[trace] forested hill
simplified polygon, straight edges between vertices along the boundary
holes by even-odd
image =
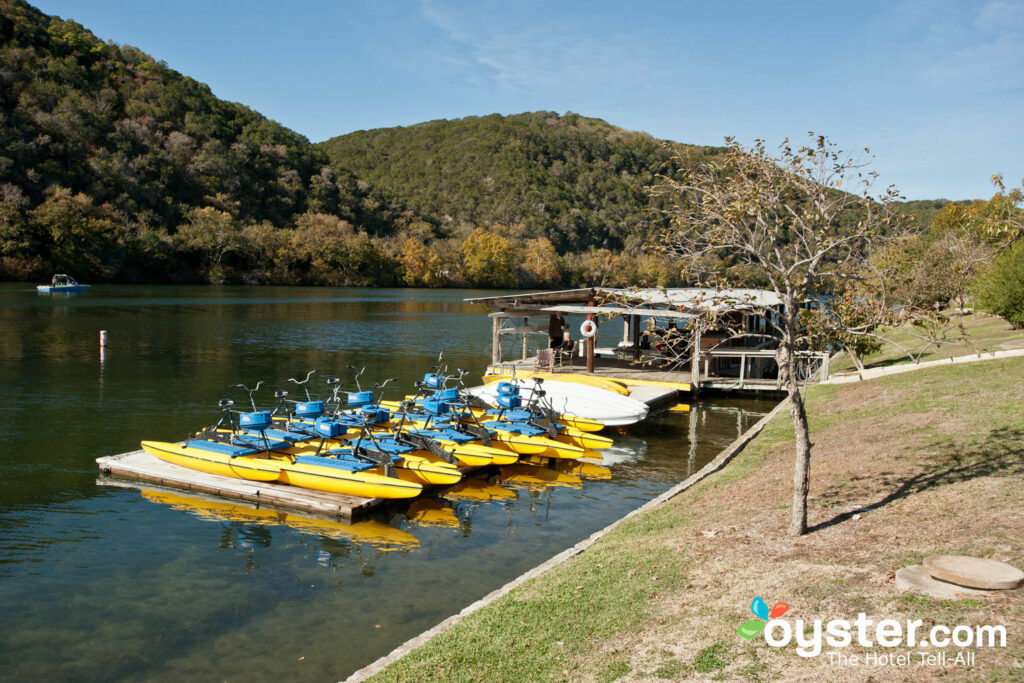
[[[79,24],[46,15],[20,0],[0,0],[0,250],[9,271],[41,262],[89,277],[125,277],[151,267],[160,245],[183,224],[194,224],[210,217],[236,225],[262,223],[281,228],[307,210],[331,214],[375,230],[390,219],[381,214],[382,199],[366,200],[353,177],[332,172],[325,156],[302,136],[241,105],[217,99],[207,86],[178,73],[136,48],[104,43]],[[174,267],[190,268],[187,257]],[[183,245],[164,245],[176,252]],[[169,275],[150,272],[151,278]]]
[[[675,155],[690,165],[722,150],[656,140],[647,134],[623,130],[598,119],[587,118],[571,113],[536,112],[509,116],[497,115],[425,122],[414,126],[360,131],[318,143],[339,170],[350,172],[397,198],[411,210],[441,225],[522,225],[531,237],[546,237],[561,250],[580,251],[596,247],[635,250],[643,240],[654,233],[660,215],[647,191]]]

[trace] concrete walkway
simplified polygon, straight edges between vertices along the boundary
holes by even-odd
[[[979,352],[974,354],[918,363],[907,363],[883,367],[865,369],[861,374],[857,372],[834,375],[820,384],[838,384],[856,382],[884,376],[892,375],[915,371],[931,367],[961,363],[967,363],[1005,358],[1024,356],[1024,349],[1013,349],[1004,351],[986,352]]]

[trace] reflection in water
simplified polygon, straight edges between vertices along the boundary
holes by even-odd
[[[409,521],[421,526],[428,526],[458,528],[462,526],[462,522],[454,510],[435,500],[427,498],[422,498],[411,503],[406,514]]]
[[[552,467],[562,473],[575,475],[584,479],[593,480],[609,480],[613,478],[611,469],[607,467],[590,462],[585,462],[563,459],[559,459],[552,463]]]
[[[462,482],[445,490],[440,494],[442,498],[457,501],[485,502],[504,501],[513,501],[518,498],[515,492],[496,483],[490,481],[480,476],[465,478]]]
[[[601,457],[596,459],[602,465],[609,468],[628,463],[636,464],[645,458],[648,446],[644,440],[624,435],[617,435],[612,446],[599,452],[588,451],[587,454],[596,453]],[[586,457],[580,460],[590,460],[594,458]]]
[[[419,540],[410,533],[376,520],[361,521],[350,525],[345,523],[302,516],[292,513],[256,508],[241,502],[230,502],[156,490],[144,490],[141,495],[148,500],[187,512],[205,521],[224,522],[234,525],[257,525],[261,530],[256,539],[245,536],[245,542],[269,547],[271,539],[270,532],[266,527],[275,526],[287,526],[304,533],[318,535],[331,540],[342,540],[366,545],[384,551],[408,551],[421,545]],[[243,531],[248,531],[249,527],[242,526]]]
[[[541,489],[551,487],[563,487],[582,488],[583,484],[582,480],[577,476],[546,467],[527,464],[517,464],[499,468],[502,483],[514,486],[525,486],[532,489]]]

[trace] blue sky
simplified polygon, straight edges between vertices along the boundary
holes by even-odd
[[[433,119],[540,110],[572,111],[662,138],[698,144],[720,144],[728,134],[748,143],[758,136],[774,144],[786,137],[801,141],[808,131],[824,133],[845,148],[871,147],[882,184],[894,184],[910,199],[988,197],[993,193],[989,178],[995,172],[1017,185],[1024,174],[1024,0],[909,0],[842,2],[725,1],[609,2],[410,0],[378,1],[270,0],[38,0],[34,4],[45,12],[76,20],[105,40],[135,45],[178,71],[210,85],[216,96],[242,103],[316,141],[356,130],[410,124]]]

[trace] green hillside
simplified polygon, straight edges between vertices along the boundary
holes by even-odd
[[[8,270],[45,268],[66,269],[85,277],[159,277],[169,276],[161,244],[184,223],[196,223],[192,210],[209,207],[228,215],[234,224],[265,222],[279,228],[308,210],[330,214],[379,230],[385,201],[364,197],[354,178],[331,171],[323,154],[300,135],[243,106],[217,99],[206,85],[175,72],[137,48],[104,43],[79,24],[46,15],[20,0],[1,0],[0,7],[0,248]],[[173,268],[190,268],[187,257]]]
[[[658,207],[645,192],[675,155],[693,164],[721,150],[656,140],[647,134],[622,130],[603,121],[571,113],[535,112],[509,116],[496,115],[433,121],[412,126],[361,131],[337,137],[316,145],[327,153],[336,169],[354,174],[402,201],[407,207],[441,226],[523,225],[529,236],[547,238],[560,250],[580,251],[591,248],[634,249],[659,226]]]

